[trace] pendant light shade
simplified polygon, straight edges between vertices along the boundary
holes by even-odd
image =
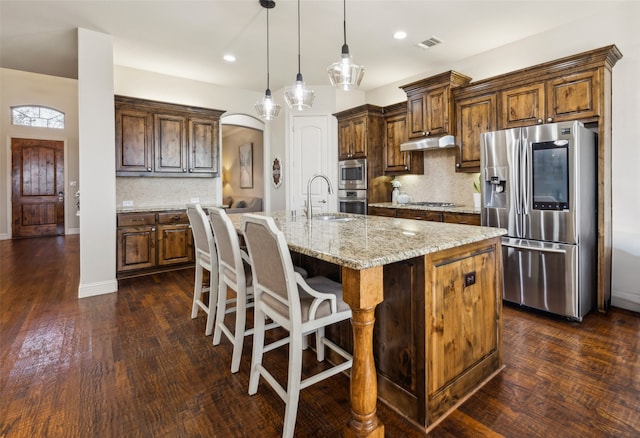
[[[332,85],[343,90],[349,90],[357,88],[360,84],[364,75],[364,67],[354,63],[349,52],[349,48],[346,41],[346,0],[343,0],[344,16],[343,24],[344,36],[344,43],[341,52],[341,58],[338,62],[331,64],[327,70]]]
[[[315,94],[313,90],[306,88],[301,72],[300,63],[301,56],[300,53],[300,0],[298,0],[298,71],[294,85],[285,89],[284,96],[285,100],[290,108],[301,111],[311,107],[315,98]]]
[[[267,44],[267,88],[263,99],[255,104],[256,111],[259,117],[265,120],[270,120],[278,116],[281,106],[273,102],[269,85],[269,9],[275,7],[275,1],[271,0],[260,0],[260,5],[267,9],[267,36],[266,40]]]

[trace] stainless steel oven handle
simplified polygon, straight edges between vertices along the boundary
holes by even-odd
[[[339,202],[354,203],[362,203],[366,202],[366,199],[346,199],[343,198],[339,199]]]
[[[567,251],[563,249],[559,249],[539,247],[534,247],[514,244],[502,243],[502,246],[532,251],[547,252],[552,253],[565,254],[568,252]]]

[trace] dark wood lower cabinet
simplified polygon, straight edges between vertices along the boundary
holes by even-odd
[[[194,258],[194,248],[192,234],[187,215],[184,211],[164,211],[160,212],[136,213],[119,213],[117,219],[117,277],[122,278],[193,266]]]

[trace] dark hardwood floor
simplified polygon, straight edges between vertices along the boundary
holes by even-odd
[[[246,341],[241,370],[236,374],[230,374],[231,347],[226,339],[216,348],[204,334],[205,316],[190,320],[193,270],[184,270],[121,281],[118,293],[77,300],[79,273],[79,236],[0,241],[0,346],[1,352],[0,437],[279,437],[285,403],[263,382],[256,396],[247,395],[251,339]],[[590,313],[581,324],[504,306],[504,371],[455,411],[430,434],[435,437],[640,437],[640,315],[614,308],[608,314]],[[348,377],[339,375],[302,391],[296,426],[296,437],[339,437],[349,417]],[[420,436],[417,430],[380,402],[377,409],[388,437]],[[269,359],[283,377],[286,372],[285,353],[273,353]],[[315,368],[312,355],[305,362]]]

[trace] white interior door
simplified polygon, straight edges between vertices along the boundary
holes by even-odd
[[[297,210],[298,214],[302,214],[307,196],[307,183],[314,174],[322,174],[327,176],[331,181],[334,192],[332,196],[328,194],[327,183],[321,178],[316,178],[311,187],[311,197],[314,214],[322,212],[332,212],[337,210],[337,206],[335,170],[330,164],[333,154],[331,154],[330,116],[293,116],[293,140],[290,153],[291,161],[289,168],[291,169],[291,180],[288,210]]]

